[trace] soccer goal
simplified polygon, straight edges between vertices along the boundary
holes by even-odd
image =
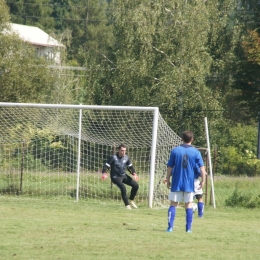
[[[108,106],[69,105],[7,103],[0,103],[0,193],[6,195],[17,195],[27,197],[41,197],[72,198],[76,200],[89,198],[99,200],[111,199],[121,201],[119,189],[108,180],[101,181],[101,170],[108,157],[115,153],[119,144],[124,143],[127,147],[127,154],[129,155],[139,177],[139,190],[136,198],[137,202],[147,202],[150,208],[168,204],[168,191],[163,181],[166,175],[166,166],[170,150],[181,143],[181,139],[165,122],[156,107],[130,107]]]

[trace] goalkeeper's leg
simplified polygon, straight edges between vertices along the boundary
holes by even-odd
[[[119,188],[121,192],[121,196],[124,202],[125,206],[129,206],[129,201],[127,195],[127,191],[125,186],[123,182],[124,177],[117,177],[115,178],[111,178],[112,182]]]
[[[132,201],[133,201],[136,195],[139,188],[139,184],[132,178],[131,178],[128,174],[126,179],[123,179],[123,183],[132,187],[130,194],[129,200],[130,199]]]

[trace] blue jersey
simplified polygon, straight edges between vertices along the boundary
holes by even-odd
[[[194,177],[195,179],[199,179],[200,176],[201,178],[200,168],[200,166],[199,168],[197,164],[194,171]],[[174,167],[172,170],[172,175],[174,172]]]
[[[171,191],[174,192],[178,191],[189,192],[194,192],[194,185],[195,171],[196,167],[200,167],[204,166],[203,160],[201,154],[197,149],[190,145],[183,144],[171,150],[169,161],[166,165],[173,168],[172,175]]]

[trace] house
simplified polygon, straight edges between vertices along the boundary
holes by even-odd
[[[48,59],[52,60],[54,64],[61,64],[61,48],[65,48],[65,46],[39,28],[34,26],[23,25],[19,24],[12,23],[10,24],[12,32],[16,33],[21,39],[35,47],[37,55],[46,57]]]

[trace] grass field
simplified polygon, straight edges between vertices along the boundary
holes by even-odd
[[[164,232],[167,226],[167,209],[156,210],[148,208],[144,203],[136,210],[126,211],[122,203],[110,201],[103,203],[98,203],[90,200],[77,202],[72,200],[64,201],[38,200],[15,198],[0,196],[0,211],[1,231],[0,260],[19,259],[85,259],[195,259],[259,259],[260,251],[259,243],[260,239],[260,209],[228,208],[221,207],[214,209],[208,205],[205,209],[205,218],[199,219],[195,216],[193,224],[193,233],[185,233],[185,212],[183,208],[178,208],[175,224],[175,229],[173,233]]]
[[[77,178],[76,173],[56,172],[46,173],[27,171],[23,173],[22,191],[20,193],[21,175],[18,171],[10,173],[2,171],[0,166],[0,195],[10,195],[14,196],[19,195],[25,198],[47,198],[45,197],[64,199],[75,199],[76,195],[76,180]],[[251,196],[253,199],[260,196],[259,185],[260,187],[260,177],[256,176],[254,177],[219,175],[214,177],[214,181],[215,201],[217,206],[226,206],[225,201],[231,197],[235,190],[247,196]],[[80,175],[80,182],[79,195],[81,200],[92,198],[103,201],[111,199],[121,201],[121,197],[120,190],[114,185],[111,186],[111,180],[101,181],[101,174],[85,172]],[[147,201],[149,192],[149,175],[145,174],[139,174],[139,188],[136,199],[139,201]],[[169,191],[161,180],[161,174],[155,181],[155,190],[156,197],[160,203],[168,205],[168,193]],[[211,182],[208,176],[207,187],[203,188],[205,194],[204,199],[207,204],[214,203],[211,194]]]
[[[236,189],[239,193],[240,192],[246,196],[250,196],[253,198],[252,199],[256,197],[260,197],[260,178],[258,177],[251,177],[243,176],[237,177],[231,176],[227,176],[221,175],[223,176],[215,176],[214,179],[215,198],[217,206],[226,206],[225,202],[234,192]],[[209,187],[209,191],[211,190]]]

